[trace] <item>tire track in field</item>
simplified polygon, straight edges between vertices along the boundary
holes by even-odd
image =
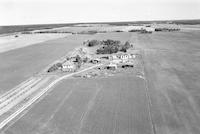
[[[148,102],[147,106],[148,104],[148,111],[150,120],[153,133],[153,134],[157,134],[156,129],[155,122],[154,124],[152,113],[152,105],[151,98],[149,94],[148,81],[146,78],[147,78],[146,75],[145,63],[144,58],[145,54],[145,50],[143,46],[139,45],[141,43],[137,42],[139,41],[138,36],[137,34],[136,38],[137,36],[136,41],[136,48],[140,50],[141,52],[142,59],[141,57],[143,68],[143,76],[139,77],[144,80],[145,89],[146,97]],[[146,37],[149,38],[149,37],[150,36]],[[151,41],[151,39],[148,40]]]
[[[81,118],[80,127],[78,131],[78,134],[81,134],[81,131],[83,127],[84,123],[85,119],[86,120],[89,113],[92,109],[93,105],[94,106],[96,98],[97,98],[98,94],[101,90],[103,88],[97,88],[97,89],[93,96],[89,102],[87,106],[86,110],[83,114]]]
[[[145,62],[144,60],[145,52],[141,50],[142,52],[142,57],[143,69],[144,79],[145,89],[146,95],[148,102],[148,107],[149,117],[151,122],[153,133],[153,134],[157,134],[156,129],[156,127],[153,119],[152,112],[152,105],[151,98],[149,94],[148,81],[146,78],[146,75]]]
[[[68,98],[70,97],[73,92],[73,90],[70,91],[70,92],[65,95],[64,100],[63,98],[60,104],[59,102],[59,104],[55,110],[54,110],[52,115],[50,117],[46,122],[45,124],[44,122],[44,126],[43,124],[42,128],[46,127],[49,123],[54,117],[56,114],[60,109]]]

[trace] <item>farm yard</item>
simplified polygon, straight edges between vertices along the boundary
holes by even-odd
[[[34,45],[24,47],[16,49],[2,53],[0,53],[0,64],[1,62],[0,71],[1,76],[0,83],[0,89],[1,87],[0,93],[3,93],[14,87],[30,77],[34,74],[36,74],[53,62],[63,56],[67,53],[71,51],[76,47],[82,45],[83,41],[90,39],[108,39],[108,35],[109,35],[109,39],[119,40],[123,42],[129,40],[131,36],[131,33],[127,33],[123,32],[125,33],[113,33],[105,34],[105,33],[93,35],[69,35],[65,38],[62,38],[54,40],[48,41]]]
[[[60,57],[64,55],[75,47],[81,45],[83,41],[92,39],[101,40],[111,39],[123,42],[128,41],[133,42],[134,48],[142,52],[143,74],[140,76],[133,72],[110,76],[111,77],[98,77],[90,79],[77,78],[73,77],[66,79],[56,86],[42,99],[32,106],[3,130],[4,134],[24,134],[28,133],[33,134],[37,133],[42,134],[57,133],[62,134],[66,133],[85,134],[134,134],[199,134],[200,132],[200,90],[200,86],[199,82],[200,78],[200,52],[199,54],[200,46],[200,31],[196,30],[188,30],[188,29],[175,32],[156,32],[152,34],[141,34],[133,32],[129,32],[103,33],[91,35],[72,35],[65,38],[47,42],[41,44],[18,49],[1,54],[1,60],[4,64],[0,72],[6,76],[10,74],[10,78],[7,77],[5,80],[1,80],[2,89],[8,89],[20,82],[19,75],[22,80],[25,76],[29,77],[38,70],[39,71]],[[11,77],[13,74],[7,70],[8,65],[14,68],[14,65],[24,69],[16,71],[16,77]],[[25,55],[28,60],[22,60]],[[16,82],[8,85],[9,81]],[[12,55],[17,55],[14,59]],[[29,53],[34,50],[34,53]],[[51,53],[46,52],[51,51]],[[28,66],[23,66],[25,64]]]

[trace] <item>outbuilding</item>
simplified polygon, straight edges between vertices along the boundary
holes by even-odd
[[[113,63],[110,63],[110,64],[106,66],[106,69],[112,70],[116,70],[117,69],[117,65]]]
[[[134,66],[135,65],[131,62],[128,62],[124,64],[120,67],[125,68],[133,68]]]
[[[91,59],[90,62],[94,64],[100,63],[101,62],[100,59],[96,58],[95,59]]]
[[[73,62],[67,61],[66,62],[62,64],[62,71],[68,72],[72,72],[75,71],[76,67]]]

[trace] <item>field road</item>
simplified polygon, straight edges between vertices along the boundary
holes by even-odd
[[[15,88],[1,96],[0,97],[0,116],[7,112],[12,108],[28,97],[37,90],[39,90],[40,88],[44,88],[41,91],[29,100],[21,107],[18,109],[8,117],[2,121],[1,121],[0,125],[0,129],[1,129],[8,123],[18,115],[24,110],[32,104],[38,99],[51,88],[56,84],[62,80],[72,76],[94,68],[98,66],[101,66],[101,64],[99,64],[82,70],[77,72],[66,75],[54,80],[53,82],[51,81],[48,81],[53,77],[51,76],[47,76],[43,78],[42,77],[32,78],[28,80],[16,88]],[[51,82],[51,84],[47,85],[47,83],[49,83]],[[46,86],[44,87],[42,86],[46,84]]]

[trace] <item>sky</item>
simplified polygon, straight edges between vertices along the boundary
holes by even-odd
[[[0,0],[0,25],[12,25],[35,24],[40,24],[63,23],[68,23],[91,22],[99,22],[130,21],[153,20],[157,20],[192,19],[200,19],[200,0]]]

